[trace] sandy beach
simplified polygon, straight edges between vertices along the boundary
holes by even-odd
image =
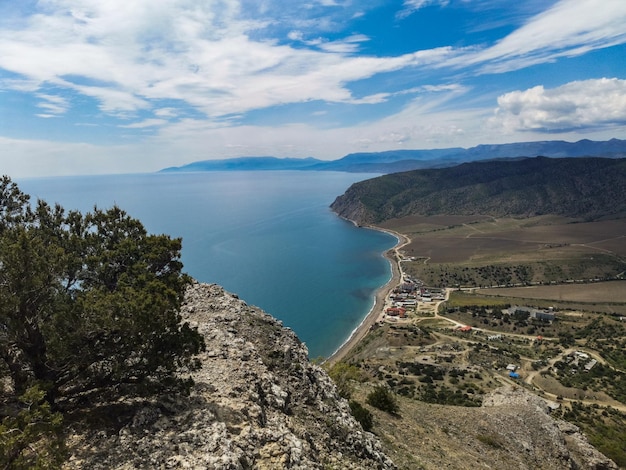
[[[375,227],[367,227],[374,229],[383,231],[391,234],[398,239],[398,243],[392,248],[385,253],[385,257],[390,260],[392,268],[392,275],[389,281],[377,291],[374,305],[364,320],[355,330],[347,341],[331,356],[326,361],[327,364],[331,365],[342,360],[348,353],[353,348],[359,343],[376,323],[381,320],[385,310],[385,304],[390,292],[400,284],[402,280],[402,274],[399,262],[400,257],[398,251],[410,242],[408,237],[396,232]]]

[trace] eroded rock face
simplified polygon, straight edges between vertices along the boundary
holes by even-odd
[[[618,468],[616,464],[601,453],[590,444],[577,426],[549,416],[550,410],[549,402],[521,388],[503,387],[487,395],[480,410],[489,424],[485,429],[497,430],[498,439],[511,451],[516,452],[520,459],[518,468],[552,468],[605,470]],[[478,420],[478,428],[483,424]]]
[[[308,350],[290,330],[259,309],[248,305],[216,285],[194,284],[188,291],[182,313],[186,319],[205,336],[207,349],[200,357],[202,368],[191,375],[195,383],[190,397],[169,397],[133,410],[133,416],[116,432],[90,431],[77,434],[69,441],[72,453],[68,468],[113,469],[147,468],[236,469],[391,469],[396,467],[383,453],[376,437],[364,431],[351,415],[347,402],[339,397],[331,380],[321,368],[308,362]]]

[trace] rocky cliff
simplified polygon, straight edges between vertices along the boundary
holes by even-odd
[[[195,284],[189,288],[183,310],[185,319],[195,325],[206,338],[207,349],[200,357],[202,368],[191,375],[195,383],[189,396],[166,397],[151,403],[123,404],[100,411],[105,416],[98,418],[95,412],[89,429],[76,426],[69,443],[71,457],[67,468],[112,469],[156,469],[179,468],[208,469],[389,469],[397,468],[383,452],[376,437],[364,431],[351,415],[347,402],[339,397],[332,381],[321,368],[309,362],[306,348],[291,331],[258,308],[252,307],[215,285]],[[97,426],[103,420],[109,424]]]

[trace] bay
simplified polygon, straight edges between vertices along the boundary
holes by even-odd
[[[332,172],[263,171],[249,172],[166,173],[25,179],[16,181],[24,192],[52,203],[59,202],[64,208],[90,211],[95,205],[104,209],[116,204],[143,223],[150,233],[164,233],[183,239],[182,259],[186,272],[201,282],[217,283],[252,305],[258,306],[292,328],[307,345],[311,357],[329,356],[346,340],[372,308],[376,290],[387,282],[391,276],[390,263],[382,255],[397,242],[396,238],[383,232],[357,227],[335,215],[329,208],[333,200],[354,182],[369,178],[373,175]]]

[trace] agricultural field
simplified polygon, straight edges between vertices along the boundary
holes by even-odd
[[[500,258],[538,251],[575,252],[606,253],[618,256],[626,256],[626,219],[621,219],[591,222],[580,222],[562,217],[544,216],[525,219],[515,219],[511,218],[499,219],[481,216],[434,216],[430,217],[410,217],[384,222],[381,226],[407,235],[413,242],[404,249],[409,256],[427,257],[434,255],[433,262],[463,262],[469,260],[468,253]],[[456,247],[458,251],[446,252],[448,247]]]
[[[386,222],[381,226],[407,235],[412,241],[402,249],[404,256],[414,260],[402,262],[405,272],[424,281],[427,285],[442,287],[473,287],[518,286],[617,279],[623,279],[626,271],[626,219],[583,222],[556,216],[543,216],[526,219],[448,216],[410,217]]]
[[[626,282],[622,281],[612,281],[610,282],[599,282],[591,284],[573,284],[547,285],[511,288],[483,289],[479,289],[475,291],[479,295],[514,298],[537,299],[542,299],[566,302],[599,303],[605,303],[608,301],[616,303],[626,303]]]

